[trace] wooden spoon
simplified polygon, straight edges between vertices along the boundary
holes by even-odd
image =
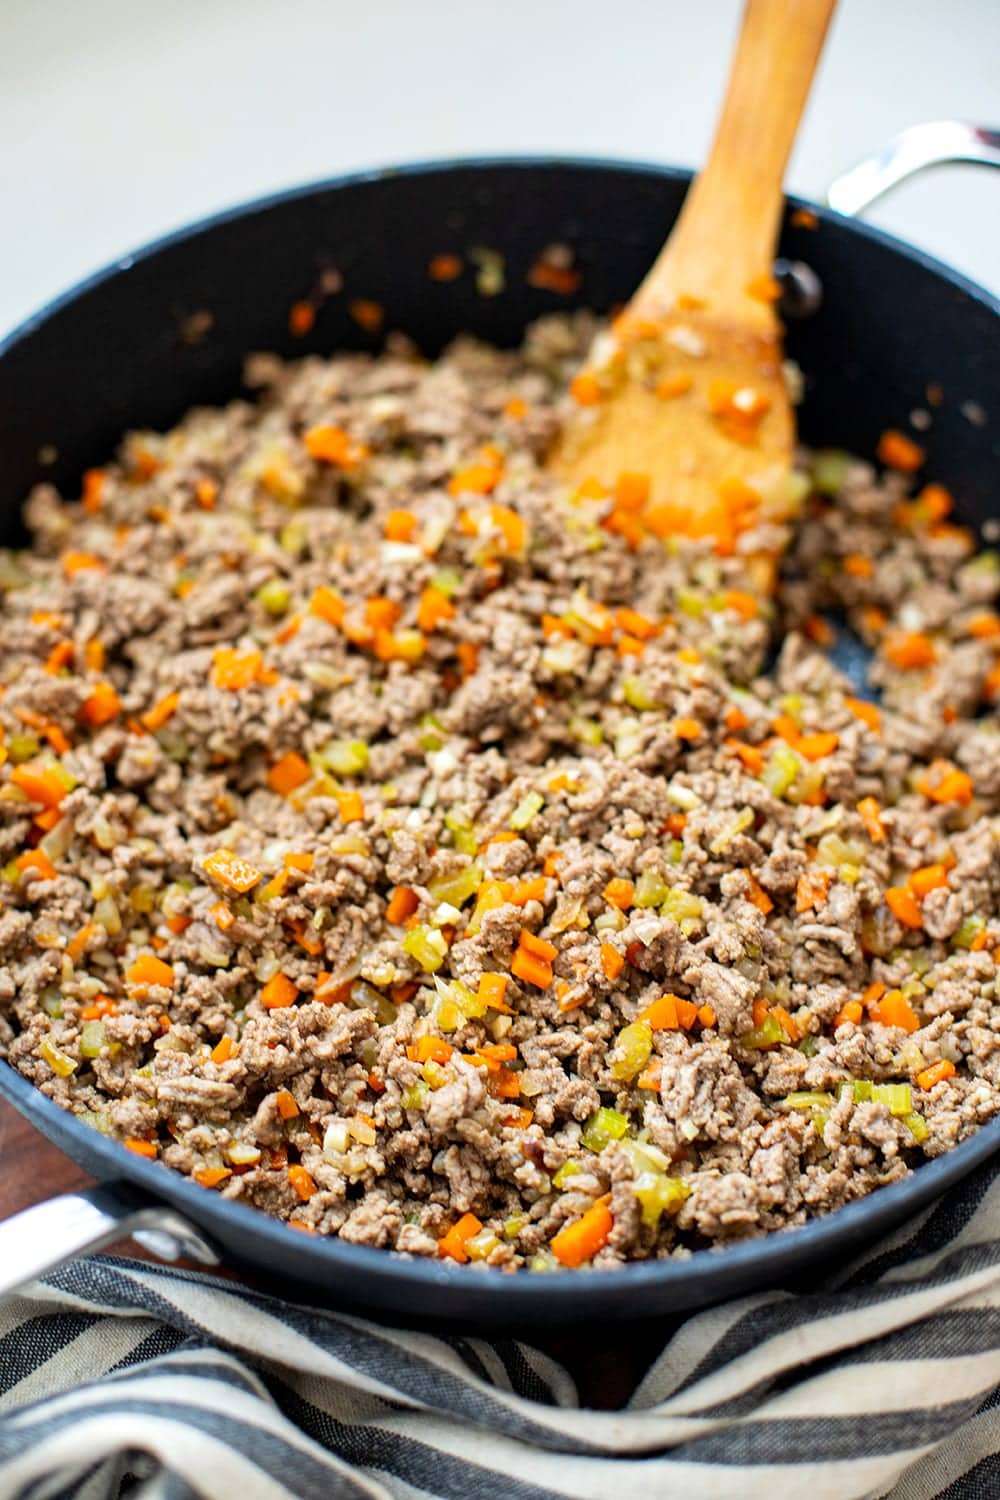
[[[575,486],[598,483],[615,493],[622,529],[712,537],[720,551],[733,551],[739,532],[766,519],[785,520],[796,426],[782,368],[782,331],[774,306],[777,290],[771,271],[783,207],[782,179],[836,0],[746,0],[742,26],[712,150],[657,261],[609,332],[600,336],[570,389],[577,403],[549,460],[551,472]]]

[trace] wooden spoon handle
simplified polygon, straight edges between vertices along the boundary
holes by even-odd
[[[836,0],[746,0],[742,25],[709,161],[691,188],[669,240],[632,301],[633,312],[653,316],[667,311],[681,294],[703,300],[714,314],[732,314],[742,321],[759,322],[745,288],[756,278],[770,274],[783,205],[783,176]]]

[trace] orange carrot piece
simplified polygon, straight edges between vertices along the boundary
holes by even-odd
[[[907,885],[918,901],[922,901],[932,890],[948,886],[948,874],[944,864],[937,863],[915,869],[908,878]]]
[[[582,407],[592,407],[599,404],[603,396],[601,385],[596,375],[592,371],[582,370],[570,382],[570,394],[575,402]]]
[[[857,810],[862,819],[866,832],[873,843],[885,842],[886,833],[881,820],[881,808],[875,797],[869,796],[860,800],[857,805]]]
[[[933,763],[930,773],[917,782],[919,792],[938,803],[956,802],[964,806],[971,801],[973,793],[973,784],[970,776],[965,772],[957,769],[944,760]]]
[[[292,1164],[287,1169],[288,1181],[301,1201],[307,1202],[318,1190],[317,1185],[306,1168],[299,1164]]]
[[[714,1008],[707,1003],[699,1007],[697,1014],[697,1018],[701,1026],[706,1028],[715,1027],[717,1018]]]
[[[482,1223],[473,1213],[465,1213],[438,1241],[439,1255],[443,1258],[450,1258],[461,1264],[467,1263],[468,1257],[465,1249],[466,1243],[482,1229]]]
[[[738,756],[747,771],[754,775],[758,775],[763,769],[765,762],[765,757],[762,751],[755,746],[732,738],[725,741],[725,747]]]
[[[921,467],[925,460],[925,453],[921,446],[897,429],[887,429],[880,437],[877,449],[877,456],[880,462],[887,467],[906,473],[913,473]]]
[[[309,780],[312,774],[308,763],[301,755],[294,751],[289,751],[271,766],[267,773],[267,782],[272,791],[286,798],[299,787]]]
[[[772,899],[749,870],[743,870],[749,885],[748,898],[765,917],[775,908]]]
[[[641,1012],[637,1019],[646,1022],[653,1030],[677,1030],[680,1026],[680,1020],[678,1006],[679,997],[672,994],[666,994],[656,999]]]
[[[464,494],[489,495],[496,487],[503,472],[498,465],[483,463],[472,463],[456,471],[449,481],[447,488],[452,497]]]
[[[929,1092],[938,1083],[955,1075],[956,1071],[955,1063],[948,1059],[942,1059],[916,1074],[915,1080],[919,1088],[925,1092]]]
[[[57,643],[52,649],[45,663],[44,670],[51,675],[55,675],[72,664],[74,657],[74,644],[68,640],[64,640]]]
[[[527,929],[522,929],[519,938],[519,945],[524,951],[550,964],[558,955],[558,950],[556,946],[532,933]]]
[[[83,926],[67,944],[66,951],[69,956],[75,963],[85,952],[90,940],[97,932],[96,926],[90,922]]]
[[[833,753],[839,745],[839,735],[833,731],[806,734],[799,737],[794,748],[808,760],[815,762]]]
[[[390,925],[398,926],[403,924],[417,909],[419,905],[419,898],[416,892],[410,888],[403,886],[398,886],[394,890],[386,906],[385,919]]]
[[[220,1065],[230,1059],[234,1054],[236,1048],[232,1037],[226,1032],[211,1051],[211,1059],[215,1064]]]
[[[912,929],[921,929],[923,922],[920,907],[912,892],[904,886],[886,889],[886,901],[894,916],[906,927]]]
[[[140,953],[127,971],[126,978],[130,985],[138,987],[158,986],[172,989],[175,979],[175,973],[173,967],[153,954]]]
[[[609,881],[602,893],[605,900],[623,911],[629,910],[634,901],[634,883],[629,879],[622,877],[617,877]]]
[[[209,854],[203,861],[205,870],[212,878],[229,890],[243,895],[258,884],[262,878],[262,872],[249,861],[224,848],[220,848]]]
[[[206,1189],[214,1188],[232,1176],[231,1168],[221,1167],[214,1167],[196,1170],[192,1174],[194,1181]]]
[[[297,1117],[300,1113],[298,1105],[292,1094],[286,1089],[279,1089],[275,1096],[275,1105],[277,1112],[281,1119],[286,1121]]]
[[[58,878],[58,871],[50,859],[41,848],[23,852],[17,858],[15,863],[19,872],[35,871],[43,879],[50,880]]]
[[[80,572],[89,570],[106,571],[107,565],[103,559],[92,554],[78,551],[70,551],[63,554],[60,559],[65,576],[70,579]]]
[[[158,1152],[157,1143],[135,1137],[124,1138],[123,1145],[134,1154],[150,1159],[156,1159]]]
[[[658,398],[664,400],[671,400],[683,395],[690,391],[694,384],[694,377],[688,372],[679,371],[660,377],[655,386],[655,393]]]
[[[600,959],[603,972],[606,978],[611,981],[615,980],[621,972],[625,965],[624,956],[611,944],[602,941],[600,945]]]
[[[523,947],[519,947],[515,952],[511,965],[511,972],[517,978],[542,990],[547,989],[553,982],[553,971],[550,964],[526,951]]]
[[[122,705],[117,693],[112,685],[105,681],[99,681],[83,704],[80,711],[82,717],[93,727],[100,727],[112,721],[121,711]]]
[[[173,691],[160,700],[141,716],[141,724],[152,733],[158,730],[172,717],[178,706],[180,699],[180,691]]]
[[[429,1061],[433,1061],[443,1065],[447,1063],[453,1055],[455,1050],[445,1039],[432,1035],[426,1034],[417,1039],[416,1043],[407,1048],[407,1055],[411,1061],[422,1063]]]
[[[699,721],[690,717],[681,717],[673,722],[672,731],[675,737],[686,742],[691,742],[700,738],[703,732],[703,728]]]
[[[810,909],[817,909],[826,903],[832,876],[822,871],[803,872],[798,879],[796,889],[796,910],[801,913]]]
[[[290,979],[280,971],[272,977],[262,988],[259,997],[262,1005],[267,1009],[281,1009],[291,1007],[298,998],[298,991]]]
[[[426,633],[432,632],[442,624],[452,620],[456,613],[455,607],[447,595],[441,590],[430,585],[422,591],[418,604],[417,621],[419,629]]]
[[[848,696],[844,700],[845,705],[854,716],[863,721],[876,735],[881,729],[881,714],[878,706],[868,701]]]
[[[650,477],[647,473],[630,472],[626,471],[619,474],[614,487],[614,501],[616,508],[632,514],[640,512],[648,502],[650,491]]]
[[[912,632],[898,631],[891,634],[884,647],[884,654],[891,664],[903,670],[922,668],[932,665],[936,659],[936,647],[930,637],[920,632]]]
[[[801,1040],[801,1031],[796,1021],[782,1005],[774,1005],[770,1007],[769,1014],[775,1017],[781,1025],[789,1041],[794,1044]]]
[[[861,1022],[863,1015],[863,1007],[859,1001],[848,1001],[841,1008],[835,1017],[833,1023],[834,1030],[843,1024],[850,1023],[856,1025]]]
[[[214,653],[210,679],[213,685],[219,689],[233,692],[245,690],[260,678],[263,668],[262,654],[257,650],[250,650],[243,652],[230,648],[219,648]]]
[[[920,1023],[909,1001],[900,990],[894,989],[887,992],[872,1011],[873,1017],[878,1023],[887,1026],[899,1026],[909,1034],[919,1029]]]
[[[347,431],[340,427],[329,425],[320,425],[309,429],[304,433],[303,440],[308,455],[315,461],[347,470],[357,466],[369,453],[364,444],[356,443]]]
[[[507,1013],[511,1013],[510,1007],[506,1003],[504,998],[508,982],[508,976],[496,973],[485,972],[481,974],[477,990],[478,998],[489,1007]]]
[[[614,1226],[614,1220],[606,1203],[600,1200],[579,1219],[560,1230],[550,1242],[550,1250],[564,1266],[575,1268],[592,1259],[606,1243]]]
[[[363,801],[361,793],[356,791],[348,791],[335,794],[341,821],[345,824],[363,820],[365,815]]]
[[[320,585],[313,592],[310,602],[310,611],[326,621],[330,625],[338,628],[343,625],[346,613],[346,607],[343,601],[335,591],[324,585]]]
[[[397,508],[390,511],[386,518],[384,533],[387,540],[397,542],[407,543],[412,541],[418,526],[418,519],[413,513],[407,510]]]

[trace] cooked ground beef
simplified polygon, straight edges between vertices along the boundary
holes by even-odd
[[[383,356],[250,362],[260,400],[190,413],[170,434],[133,433],[72,504],[44,485],[27,502],[34,550],[0,557],[3,907],[0,916],[0,1047],[15,1067],[93,1127],[219,1191],[321,1235],[511,1268],[662,1257],[800,1222],[897,1179],[992,1117],[1000,1099],[998,756],[998,562],[949,521],[946,492],[835,454],[819,454],[776,600],[755,585],[781,535],[762,520],[720,555],[710,539],[654,535],[635,476],[610,497],[596,485],[567,496],[542,471],[568,377],[594,329],[579,317],[541,323],[514,354],[462,340],[432,365],[397,340]],[[833,665],[828,647],[847,625],[873,649],[878,708]]]

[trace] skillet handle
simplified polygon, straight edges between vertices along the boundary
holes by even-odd
[[[1000,130],[958,121],[935,121],[918,124],[898,134],[880,151],[838,177],[830,186],[826,195],[828,205],[846,217],[862,214],[876,199],[929,167],[952,163],[976,163],[1000,168]]]
[[[123,1184],[105,1184],[83,1192],[58,1196],[21,1212],[0,1224],[0,1297],[11,1292],[78,1255],[96,1250],[131,1235],[161,1259],[174,1260],[183,1255],[213,1266],[220,1259],[208,1240],[176,1210]]]

